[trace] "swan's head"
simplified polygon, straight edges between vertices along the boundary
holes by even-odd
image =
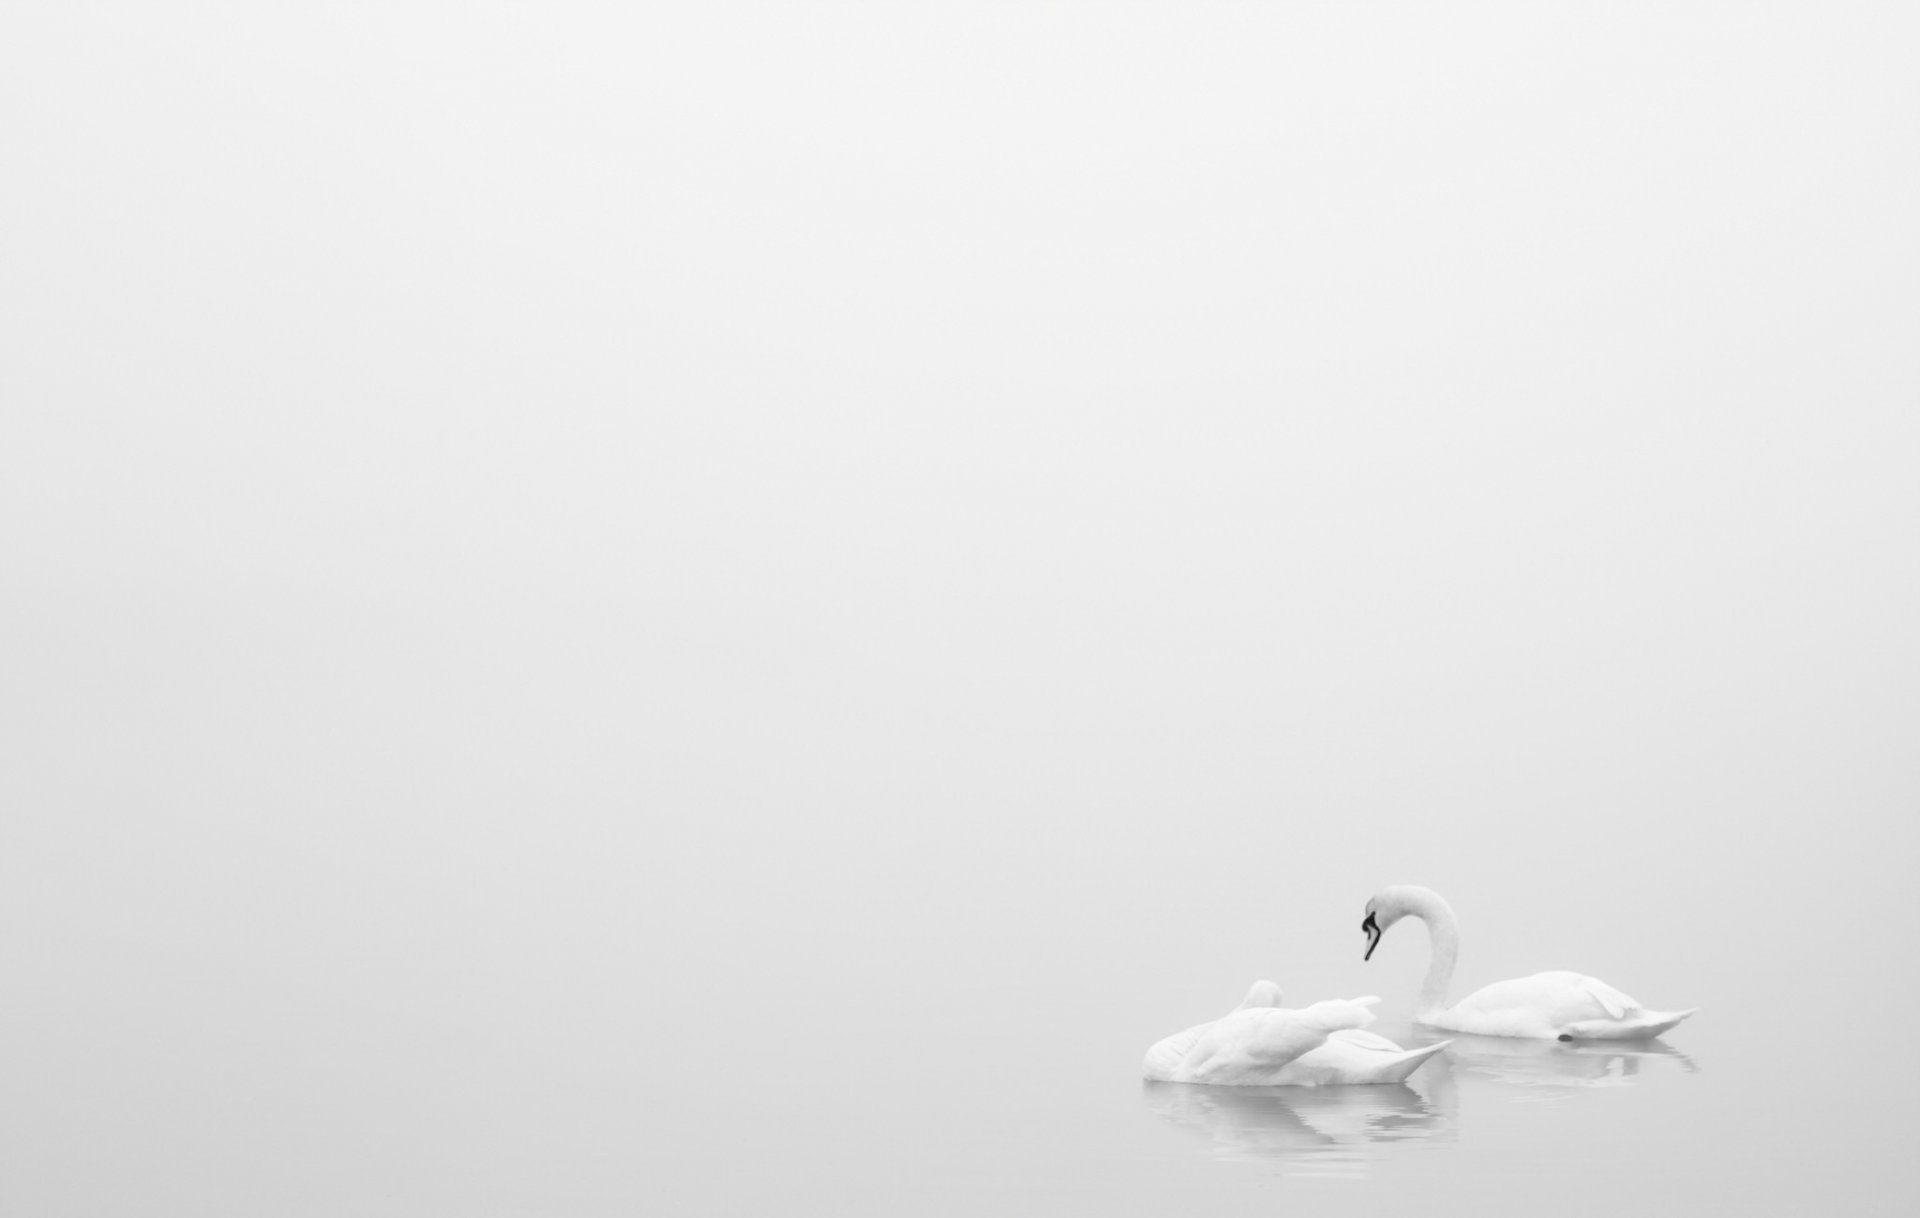
[[[1385,931],[1398,921],[1412,912],[1400,887],[1390,887],[1379,892],[1367,902],[1361,928],[1369,940],[1362,960],[1368,960],[1384,936]]]
[[[1378,922],[1378,915],[1373,902],[1369,902],[1361,927],[1368,940],[1362,961],[1369,960],[1384,934],[1384,927]]]

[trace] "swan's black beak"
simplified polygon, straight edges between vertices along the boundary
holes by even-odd
[[[1369,912],[1360,927],[1368,935],[1369,941],[1362,961],[1369,961],[1373,952],[1380,942],[1384,932],[1377,922],[1373,913]]]

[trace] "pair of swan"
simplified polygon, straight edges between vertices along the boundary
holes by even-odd
[[[1230,1014],[1156,1042],[1147,1052],[1143,1071],[1149,1080],[1234,1085],[1317,1085],[1399,1083],[1450,1041],[1410,1050],[1362,1029],[1373,1021],[1375,997],[1324,1001],[1302,1009],[1284,1008],[1278,985],[1262,980]],[[1432,946],[1431,963],[1416,1004],[1416,1023],[1469,1035],[1572,1040],[1644,1039],[1660,1035],[1695,1012],[1654,1012],[1606,983],[1574,972],[1548,972],[1486,986],[1449,1008],[1446,995],[1458,953],[1458,922],[1450,906],[1434,891],[1412,885],[1385,888],[1367,902],[1362,929],[1369,939],[1363,959],[1370,959],[1389,927],[1409,916],[1427,922]]]

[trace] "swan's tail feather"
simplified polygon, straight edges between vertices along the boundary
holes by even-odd
[[[1403,1082],[1430,1058],[1438,1054],[1450,1044],[1452,1040],[1445,1040],[1407,1053],[1402,1059],[1394,1064],[1391,1070],[1383,1073],[1380,1081],[1391,1083]]]
[[[1692,1008],[1684,1011],[1668,1013],[1647,1012],[1648,1017],[1658,1020],[1645,1035],[1650,1036],[1658,1036],[1698,1012],[1699,1008]]]
[[[1149,1048],[1143,1063],[1143,1076],[1148,1080],[1171,1081],[1177,1080],[1179,1068],[1200,1038],[1210,1025],[1199,1025],[1185,1031],[1163,1039]]]

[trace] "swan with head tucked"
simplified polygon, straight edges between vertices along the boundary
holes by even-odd
[[[1378,997],[1323,1001],[1301,1009],[1283,1008],[1281,989],[1272,981],[1259,981],[1233,1012],[1159,1041],[1149,1049],[1144,1062],[1144,1077],[1154,1081],[1234,1085],[1353,1085],[1400,1082],[1448,1042],[1409,1051],[1363,1028],[1375,1018],[1370,1009]]]
[[[1556,971],[1490,984],[1449,1007],[1445,1000],[1458,952],[1458,922],[1449,904],[1432,890],[1416,886],[1390,886],[1368,900],[1362,928],[1369,940],[1363,959],[1369,959],[1388,928],[1409,915],[1425,921],[1429,930],[1432,957],[1415,1009],[1415,1022],[1439,1029],[1475,1035],[1572,1040],[1635,1039],[1657,1037],[1696,1011],[1654,1012],[1601,980],[1576,973]]]

